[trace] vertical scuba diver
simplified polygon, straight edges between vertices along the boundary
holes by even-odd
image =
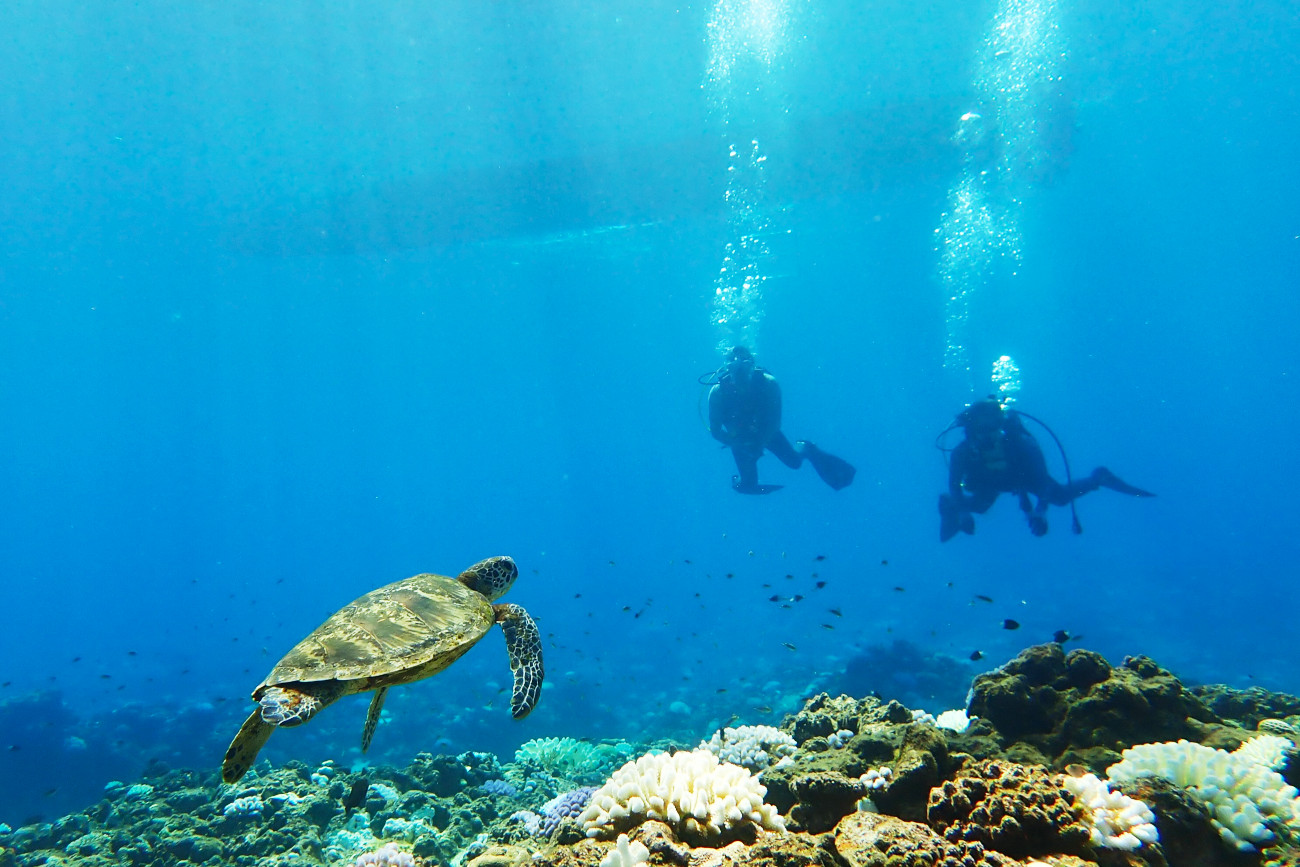
[[[1136,497],[1153,497],[1152,493],[1125,483],[1104,467],[1098,467],[1085,479],[1073,479],[1062,448],[1068,482],[1063,485],[1049,475],[1042,451],[1033,435],[1025,428],[1021,418],[1028,418],[1042,426],[1061,447],[1049,427],[1031,416],[1007,408],[996,398],[990,397],[975,403],[959,414],[940,437],[957,427],[964,428],[965,438],[951,451],[949,463],[949,491],[939,497],[940,541],[947,541],[959,532],[974,533],[973,513],[985,513],[1002,493],[1016,494],[1034,536],[1044,536],[1048,530],[1046,512],[1049,505],[1071,505],[1074,533],[1083,532],[1073,506],[1077,497],[1103,487]],[[1038,501],[1031,504],[1031,493]]]
[[[701,378],[701,383],[713,386],[709,392],[709,428],[713,437],[731,450],[739,473],[731,479],[733,489],[744,494],[768,494],[784,486],[759,484],[757,477],[757,462],[766,449],[786,465],[797,470],[807,459],[823,481],[837,491],[846,487],[854,480],[855,468],[842,459],[825,452],[811,442],[799,441],[793,445],[781,431],[781,390],[776,378],[764,369],[756,367],[752,352],[739,345],[729,351],[725,365],[715,373]]]

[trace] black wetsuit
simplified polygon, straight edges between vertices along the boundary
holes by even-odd
[[[748,385],[739,385],[731,374],[724,374],[709,392],[709,426],[713,437],[731,449],[739,472],[733,486],[738,490],[753,491],[760,489],[757,478],[757,461],[767,449],[786,465],[794,469],[801,467],[804,457],[780,430],[782,406],[781,389],[775,377],[760,368],[754,368]]]
[[[1002,492],[1018,495],[1020,508],[1030,517],[1031,528],[1038,536],[1047,531],[1043,517],[1048,505],[1066,505],[1080,495],[1096,490],[1100,485],[1095,475],[1064,485],[1050,477],[1042,451],[1034,437],[1027,431],[1015,413],[1008,413],[1002,429],[989,447],[980,448],[968,435],[952,452],[949,470],[949,494],[958,510],[983,514],[988,510]],[[1029,494],[1039,499],[1036,505],[1030,503]]]

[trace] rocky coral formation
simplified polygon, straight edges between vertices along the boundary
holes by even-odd
[[[767,800],[789,815],[792,829],[818,833],[828,830],[856,808],[857,799],[868,796],[886,812],[914,819],[923,819],[928,791],[953,769],[944,735],[931,724],[913,722],[913,713],[897,702],[884,702],[875,698],[858,699],[821,694],[811,699],[783,725],[800,748],[784,765],[767,770],[762,777],[768,788]],[[865,786],[860,779],[864,774],[887,767],[891,773],[890,785],[879,788]],[[848,732],[841,749],[832,748],[829,738],[839,732]]]
[[[966,735],[955,738],[954,745],[981,758],[997,755],[1025,763],[1042,763],[1058,770],[1071,763],[1080,763],[1099,773],[1119,758],[1120,751],[1137,743],[1183,739],[1199,742],[1221,735],[1227,726],[1196,694],[1184,688],[1177,678],[1146,657],[1127,657],[1121,666],[1113,669],[1101,655],[1081,649],[1066,653],[1059,643],[1031,646],[1001,668],[975,678],[969,712],[981,718]]]
[[[1051,854],[1082,854],[1089,846],[1090,830],[1069,794],[1055,777],[1043,769],[994,760],[984,760],[976,763],[930,792],[927,816],[931,826],[949,841],[975,842],[1013,857],[1040,856]]]

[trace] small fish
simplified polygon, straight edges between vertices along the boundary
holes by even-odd
[[[581,598],[581,594],[579,593],[575,593],[573,597],[575,599]]]
[[[630,606],[623,606],[622,611],[626,612],[631,611],[631,610]]]
[[[783,642],[781,645],[791,651],[796,651],[797,647],[793,644],[789,642]]]
[[[763,583],[761,586],[766,589],[771,589],[772,585],[769,583]]]
[[[688,559],[684,559],[686,560],[683,560],[684,564],[688,565],[692,565],[692,561]]]
[[[801,595],[797,594],[792,597],[792,602],[798,602],[803,600],[805,598]]]
[[[791,574],[787,573],[788,574],[785,574],[784,578],[788,580],[791,580],[795,577]]]
[[[80,662],[82,658],[81,656],[77,656],[70,660],[74,663]]]
[[[611,560],[609,560],[608,563],[609,566],[616,566],[615,561]]]
[[[788,603],[782,603],[780,607],[783,609],[790,609],[793,607]]]
[[[1009,630],[1014,630],[1019,629],[1021,624],[1017,621],[1012,619],[1005,619],[1003,622],[1003,628]]]
[[[757,706],[752,709],[756,712],[762,714],[768,714],[772,713],[772,708],[769,706]]]
[[[644,609],[642,609],[637,611],[634,615],[634,619],[639,619],[642,615],[644,613]]]
[[[1070,634],[1064,630],[1058,630],[1053,633],[1053,641],[1059,644],[1063,644],[1071,638]]]
[[[992,603],[994,600],[989,596],[981,594],[976,594],[974,598],[977,600],[989,603]]]
[[[55,787],[48,789],[43,793],[45,797],[49,797],[53,795],[59,791],[59,787]]]
[[[370,785],[366,779],[361,779],[354,782],[349,792],[341,801],[347,815],[365,803],[367,793]]]
[[[823,561],[826,559],[826,555],[822,554],[819,554],[814,557],[814,561]]]
[[[820,580],[815,583],[815,587],[818,589],[821,589],[825,587],[827,583],[825,580]]]
[[[828,611],[832,614],[837,617],[842,617],[843,615],[841,610],[837,608],[829,608]]]
[[[880,565],[885,566],[889,565],[889,563],[888,559],[883,559],[880,561]]]
[[[835,628],[832,624],[822,623],[821,627],[825,629],[832,630]]]
[[[136,656],[138,655],[136,651],[132,650],[131,650],[126,653],[130,656]]]
[[[721,694],[725,693],[727,692],[727,688],[717,688],[714,693]]]
[[[905,588],[902,586],[894,586],[893,589],[896,592],[905,592]]]
[[[969,659],[973,661],[981,660],[984,656],[983,652],[979,650],[975,650],[970,654]]]
[[[768,602],[775,602],[779,601],[781,597],[778,595],[773,595],[768,598]]]
[[[730,573],[726,573],[725,578],[730,579],[734,578],[734,573],[728,572]]]

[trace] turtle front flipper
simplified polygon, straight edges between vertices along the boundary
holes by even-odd
[[[327,681],[318,683],[307,684],[302,688],[274,686],[266,689],[259,699],[261,716],[264,721],[275,726],[293,727],[305,723],[324,707],[343,695],[345,688],[343,684],[336,681]]]
[[[380,719],[382,707],[389,687],[381,687],[375,693],[370,704],[363,732],[361,750],[364,754],[369,747]]]
[[[276,727],[262,719],[260,706],[251,713],[231,743],[225,755],[222,767],[222,778],[225,783],[234,783],[240,780],[247,772]]]
[[[529,714],[537,704],[544,675],[541,640],[539,631],[534,621],[524,608],[516,604],[502,603],[493,606],[496,620],[501,626],[505,635],[508,654],[513,675],[513,688],[511,702],[511,714],[516,719],[521,719]]]

